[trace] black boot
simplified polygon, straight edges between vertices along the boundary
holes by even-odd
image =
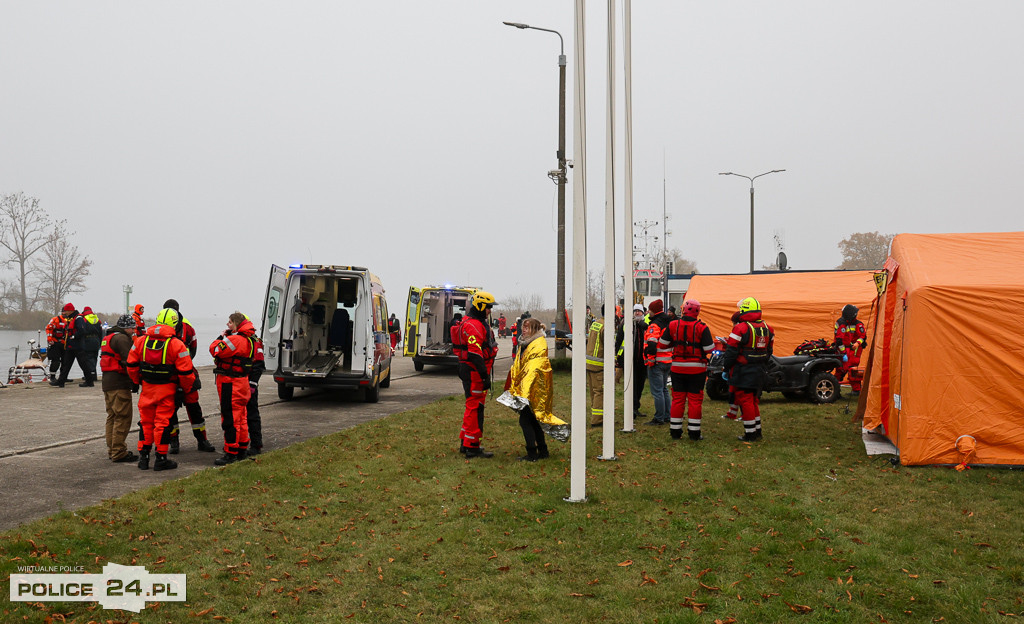
[[[144,449],[139,452],[138,467],[141,470],[148,470],[150,467],[150,449]]]
[[[169,460],[165,454],[157,453],[153,468],[154,471],[158,471],[176,469],[178,465],[175,461]]]
[[[481,447],[467,447],[466,455],[466,459],[478,457],[485,458],[492,458],[494,454],[491,452],[487,451]]]
[[[760,436],[754,432],[748,432],[750,433],[745,432],[743,436],[738,436],[738,440],[746,442],[752,442],[760,440]]]
[[[541,459],[549,458],[550,457],[548,448],[546,444],[538,444],[537,449],[538,458]]]
[[[203,437],[197,437],[197,447],[199,451],[206,452],[214,452],[215,449],[211,443],[210,444],[208,440],[205,436]]]
[[[526,446],[527,454],[524,456],[517,457],[519,461],[535,462],[539,459],[539,455],[537,451],[537,447]]]
[[[467,447],[463,445],[460,445],[460,448],[459,453],[465,455],[467,452]]]
[[[674,430],[670,430],[670,435],[672,439],[681,439],[682,433],[681,429],[677,430],[673,429]]]
[[[700,431],[696,431],[688,430],[688,434],[690,439],[695,441],[699,441],[703,439]]]
[[[239,454],[225,453],[224,455],[216,459],[213,463],[217,466],[225,466],[236,462],[243,458]]]

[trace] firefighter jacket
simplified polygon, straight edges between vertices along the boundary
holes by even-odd
[[[714,342],[709,327],[700,320],[692,317],[685,317],[670,321],[667,331],[663,332],[659,341],[659,349],[671,349],[672,357],[671,372],[681,374],[696,374],[706,372],[709,353],[714,350]]]
[[[866,332],[864,324],[855,318],[852,322],[847,322],[845,319],[841,318],[835,322],[835,343],[840,356],[848,354],[852,357],[857,357],[860,353],[866,343]]]
[[[464,356],[459,362],[464,362],[477,371],[481,378],[489,378],[497,352],[497,344],[492,331],[487,325],[485,319],[478,318],[472,309],[459,325],[460,343],[465,345]]]
[[[604,361],[604,319],[600,318],[593,321],[589,326],[587,337],[586,360],[586,369],[593,371],[603,371]]]
[[[109,329],[101,344],[99,361],[100,369],[103,373],[101,382],[103,391],[131,389],[133,384],[128,374],[126,362],[134,341],[133,330],[117,327]]]
[[[662,312],[651,317],[647,328],[644,335],[644,362],[646,366],[652,367],[656,364],[670,364],[672,360],[672,352],[671,348],[661,348],[659,345],[662,335],[666,330],[671,319]]]
[[[548,345],[543,332],[538,333],[526,339],[517,357],[513,362],[510,374],[509,393],[528,401],[530,408],[539,422],[551,425],[563,425],[567,424],[553,414],[553,391],[552,370],[548,354]]]
[[[739,315],[739,321],[733,328],[728,338],[724,358],[724,370],[729,374],[729,384],[743,390],[758,391],[763,387],[768,364],[773,352],[774,333],[771,327],[761,319],[761,311],[752,311]]]
[[[194,369],[192,360],[183,342],[175,336],[174,328],[166,325],[155,325],[148,328],[144,336],[136,337],[128,356],[127,364],[128,374],[134,384],[144,383],[157,385],[174,384],[182,388],[186,394],[191,391],[197,377]]]
[[[256,357],[256,346],[255,331],[251,322],[247,318],[239,324],[237,332],[228,334],[213,341],[210,346],[209,350],[215,361],[215,367],[214,374],[232,377],[249,377]]]
[[[47,341],[48,345],[57,344],[64,344],[68,336],[68,321],[61,315],[57,315],[50,320],[46,327]]]

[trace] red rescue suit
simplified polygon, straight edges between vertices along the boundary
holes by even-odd
[[[133,383],[141,385],[138,407],[140,419],[140,438],[138,449],[147,452],[155,443],[157,455],[166,455],[168,451],[169,433],[168,425],[175,408],[175,393],[179,386],[186,392],[190,392],[196,379],[192,360],[184,343],[174,335],[174,328],[166,325],[155,325],[148,328],[145,335],[136,338],[128,357],[127,372]]]
[[[485,319],[478,318],[473,310],[452,331],[454,346],[456,333],[459,338],[459,375],[462,380],[466,399],[463,424],[460,433],[461,444],[468,449],[475,449],[480,447],[484,418],[484,409],[487,392],[491,385],[490,376],[497,351],[497,346],[493,333],[486,323]]]
[[[846,356],[837,375],[841,382],[848,373],[859,365],[861,353],[866,343],[866,332],[864,324],[858,320],[848,321],[841,317],[835,324],[835,342],[840,359]],[[849,381],[853,392],[861,392],[861,378],[850,375]]]
[[[219,398],[225,444],[224,450],[227,455],[245,455],[250,443],[247,420],[247,404],[250,398],[249,375],[252,369],[256,352],[255,331],[251,322],[246,319],[238,327],[238,332],[214,340],[209,349],[215,361],[214,371]]]
[[[141,313],[142,305],[135,305],[135,310],[132,314],[132,318],[135,324],[134,332],[136,336],[141,336],[145,334],[146,326]]]
[[[714,342],[709,327],[702,321],[692,317],[683,317],[683,319],[670,321],[666,331],[662,333],[659,342],[659,352],[671,350],[672,401],[670,411],[670,433],[672,438],[681,438],[683,419],[688,407],[689,415],[687,425],[688,434],[691,439],[697,440],[701,439],[702,404],[704,397],[704,385],[706,381],[708,356],[714,349]]]
[[[767,374],[767,366],[773,351],[774,333],[773,329],[761,319],[761,310],[756,310],[741,314],[738,322],[733,328],[728,338],[724,361],[724,370],[728,373],[730,385],[735,387],[735,402],[739,407],[744,423],[745,439],[753,440],[761,437],[761,425],[759,409],[759,396]]]

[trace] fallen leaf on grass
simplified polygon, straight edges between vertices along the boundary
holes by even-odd
[[[632,565],[634,561],[630,560],[627,560],[616,565],[619,567],[627,567]]]
[[[720,587],[707,585],[702,582],[699,581],[699,585],[703,588],[709,591],[720,591]]]
[[[796,613],[803,614],[809,613],[813,611],[812,607],[805,605],[796,605],[786,602],[790,609]]]

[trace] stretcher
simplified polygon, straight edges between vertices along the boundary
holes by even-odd
[[[344,352],[339,350],[337,351],[317,351],[304,363],[294,368],[292,372],[295,376],[314,378],[325,378],[335,369],[344,356]]]

